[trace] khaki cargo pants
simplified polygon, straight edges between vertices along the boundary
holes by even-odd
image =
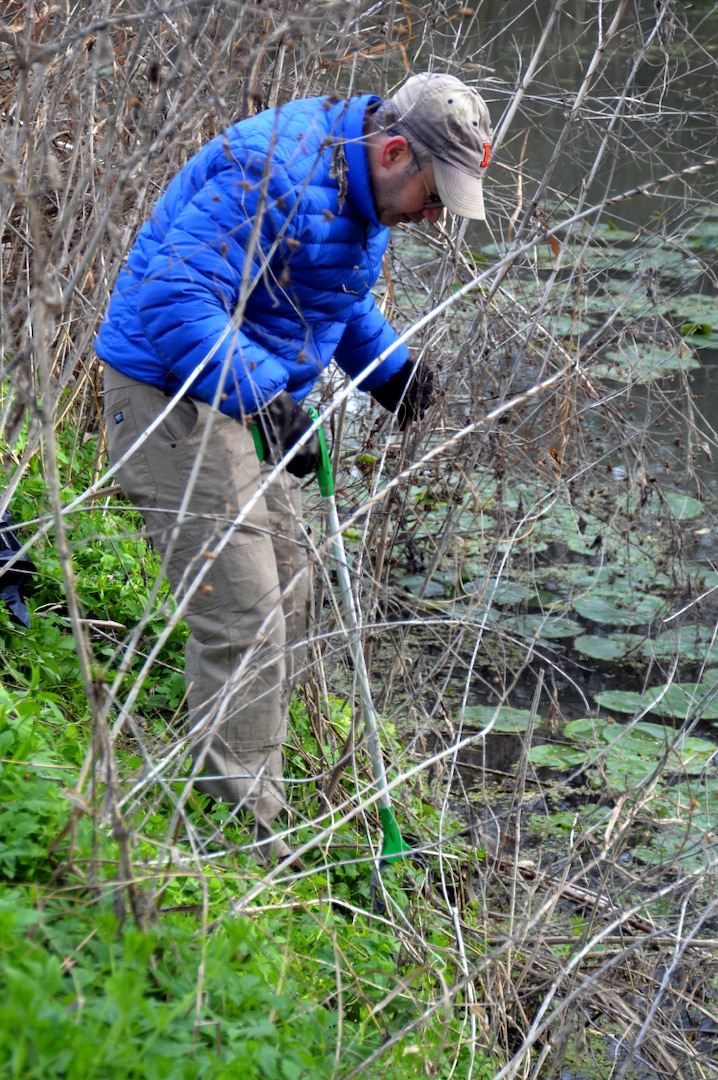
[[[235,519],[271,468],[258,462],[251,434],[242,424],[191,398],[182,398],[117,471],[117,479],[128,499],[140,508],[178,603],[189,597],[184,615],[191,632],[186,645],[185,664],[192,756],[203,774],[196,786],[220,800],[252,812],[261,853],[282,857],[288,850],[281,840],[273,840],[272,823],[285,805],[282,772],[288,709],[295,675],[304,663],[308,582],[308,548],[303,535],[300,484],[284,472],[236,526]],[[132,380],[106,364],[104,410],[110,460],[115,465],[167,407],[170,399],[155,387]]]

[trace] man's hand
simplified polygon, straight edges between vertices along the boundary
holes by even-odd
[[[277,396],[251,416],[260,431],[270,459],[276,464],[312,425],[312,421],[304,410],[294,400],[288,392],[282,390]],[[297,477],[303,477],[316,470],[320,455],[319,441],[315,431],[309,439],[287,465],[287,471]]]
[[[374,398],[385,408],[391,412],[396,412],[399,427],[402,431],[413,421],[422,419],[430,402],[434,383],[433,371],[423,360],[416,364],[409,360],[400,370],[385,383],[372,391]]]

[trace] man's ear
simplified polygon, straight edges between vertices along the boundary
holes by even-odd
[[[411,159],[411,153],[406,138],[400,135],[390,135],[385,140],[380,150],[379,158],[380,164],[383,168],[388,169],[392,168],[398,165],[403,168],[408,164]]]

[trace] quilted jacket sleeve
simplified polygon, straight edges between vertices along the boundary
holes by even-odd
[[[256,186],[246,193],[240,185],[229,191],[229,184],[216,178],[205,183],[174,222],[150,262],[139,291],[138,314],[145,334],[172,374],[173,385],[180,385],[194,372],[191,394],[209,403],[213,400],[221,383],[220,410],[236,418],[252,412],[287,386],[287,368],[261,345],[246,336],[241,329],[242,298],[260,272],[270,236],[283,226],[285,214],[273,222],[271,210],[266,209],[250,263],[244,248],[250,244],[257,199]]]
[[[397,341],[398,335],[380,312],[371,293],[367,293],[355,306],[351,318],[348,322],[336,352],[337,363],[353,379],[359,376],[364,368]],[[409,349],[405,343],[394,348],[388,357],[358,385],[362,391],[371,391],[387,382],[409,359]]]

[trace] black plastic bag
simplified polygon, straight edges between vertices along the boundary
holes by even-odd
[[[13,619],[27,628],[30,624],[30,618],[23,596],[30,594],[34,587],[33,577],[36,573],[36,567],[26,553],[16,560],[11,567],[7,568],[9,562],[21,546],[11,529],[12,521],[11,511],[7,510],[0,517],[0,600],[4,601]]]

